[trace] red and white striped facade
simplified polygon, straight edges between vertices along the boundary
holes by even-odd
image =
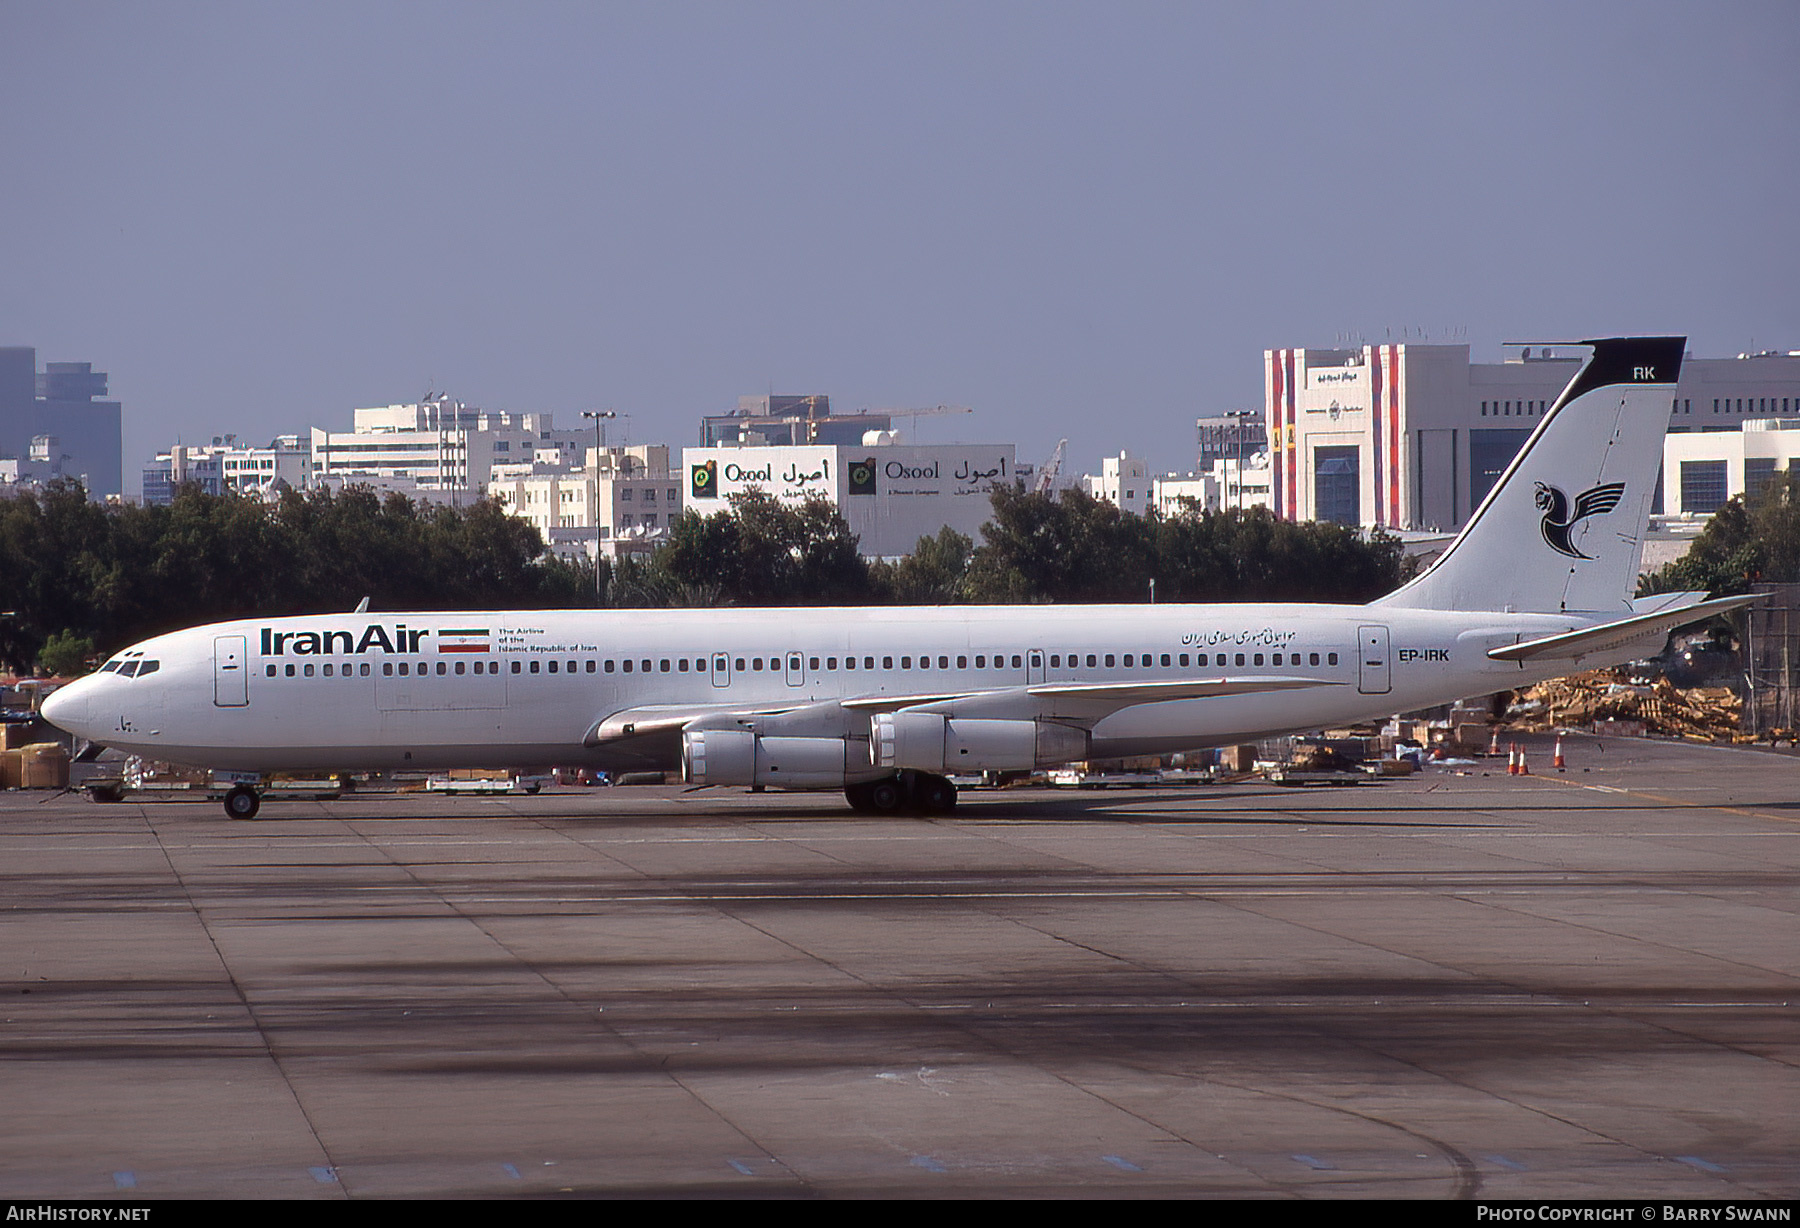
[[[1313,454],[1325,445],[1358,447],[1362,524],[1394,529],[1412,527],[1412,504],[1403,474],[1407,471],[1406,420],[1408,350],[1422,348],[1386,343],[1353,351],[1288,349],[1265,350],[1266,412],[1273,465],[1273,495],[1278,514],[1287,519],[1313,519]],[[1423,347],[1431,349],[1460,348],[1466,364],[1467,347]]]

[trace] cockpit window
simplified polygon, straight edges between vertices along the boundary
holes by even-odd
[[[136,675],[142,662],[135,660],[123,662],[118,671],[121,676],[128,677],[132,677]]]
[[[121,663],[117,660],[112,660],[103,665],[99,672],[103,673],[118,670]]]
[[[138,671],[138,677],[143,677],[155,672],[160,668],[160,661],[155,659],[142,662]]]

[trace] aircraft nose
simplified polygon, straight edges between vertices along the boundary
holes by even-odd
[[[81,679],[60,688],[45,698],[39,712],[45,720],[67,732],[87,736],[84,727],[87,721],[92,683],[90,679]]]

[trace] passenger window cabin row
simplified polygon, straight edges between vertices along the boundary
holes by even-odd
[[[1068,653],[1048,654],[1049,669],[1118,669],[1263,667],[1339,665],[1339,654],[1314,652],[1238,653],[1227,654]],[[652,659],[541,658],[509,661],[510,674],[708,673],[709,659],[684,657]],[[815,674],[822,672],[895,671],[931,670],[951,670],[951,656],[922,654],[915,658],[910,655],[875,657],[807,657],[807,669]],[[498,675],[503,671],[500,660],[380,662],[382,676],[427,676]],[[372,663],[267,663],[266,677],[372,676]],[[991,654],[974,654],[972,669],[1024,669],[1025,654]],[[782,656],[730,658],[736,673],[782,672]],[[118,670],[123,674],[153,672],[159,663],[152,661],[135,670],[135,661]],[[971,669],[970,656],[961,653],[954,658],[957,671]],[[797,656],[788,662],[788,669],[799,669]]]

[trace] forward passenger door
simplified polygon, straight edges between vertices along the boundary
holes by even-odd
[[[246,640],[245,636],[217,636],[215,640],[215,705],[223,707],[248,705],[247,691]]]

